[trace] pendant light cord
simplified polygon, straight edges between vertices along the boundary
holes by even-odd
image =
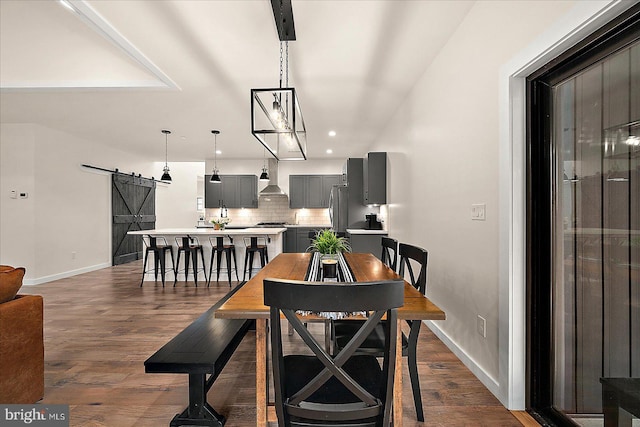
[[[165,133],[165,167],[168,167],[168,135],[169,134]]]

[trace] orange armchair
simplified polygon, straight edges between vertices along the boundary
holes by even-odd
[[[34,295],[15,295],[22,284],[25,269],[6,266],[0,266],[0,404],[21,404],[34,403],[43,398],[44,394],[44,354],[43,331],[43,297]]]

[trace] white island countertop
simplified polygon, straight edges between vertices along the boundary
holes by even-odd
[[[326,224],[322,225],[316,224],[287,224],[286,227],[289,228],[310,228],[325,229],[329,229],[331,228],[331,224]]]
[[[357,235],[355,234],[362,235],[387,235],[389,231],[385,230],[373,229],[346,229],[346,231],[350,234]]]
[[[128,234],[133,235],[275,235],[280,234],[286,231],[286,228],[263,228],[259,227],[235,229],[233,228],[217,230],[213,228],[194,228],[170,228],[145,230],[129,231]]]

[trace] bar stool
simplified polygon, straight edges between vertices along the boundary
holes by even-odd
[[[175,277],[176,273],[174,261],[173,246],[169,245],[164,237],[154,237],[150,235],[145,235],[143,238],[143,243],[146,248],[144,257],[142,279],[140,285],[142,287],[146,273],[153,271],[154,273],[156,283],[158,276],[158,272],[160,270],[163,288],[165,284],[165,274],[167,270],[173,271]],[[146,270],[148,259],[150,253],[154,253],[154,270]],[[166,254],[168,251],[171,256],[171,267],[166,269]],[[164,243],[157,244],[159,239]]]
[[[205,277],[205,282],[207,280],[204,257],[203,252],[203,248],[196,237],[186,236],[176,237],[176,242],[178,245],[178,252],[176,266],[176,271],[174,283],[174,288],[178,278],[178,273],[184,270],[185,277],[185,282],[187,281],[189,270],[190,259],[192,260],[193,266],[193,275],[196,288],[198,284],[198,271],[202,270]],[[182,251],[185,255],[185,268],[182,270],[178,270],[180,259]],[[199,254],[202,261],[202,267],[198,267],[198,262],[197,255]]]
[[[245,252],[245,256],[243,276],[243,281],[245,281],[247,266],[248,263],[249,275],[249,279],[251,279],[254,258],[254,254],[258,252],[260,256],[261,267],[263,267],[269,262],[267,248],[267,237],[246,237],[243,238],[246,249]]]
[[[236,276],[236,280],[239,281],[237,269],[237,263],[235,247],[233,243],[233,238],[228,237],[230,244],[226,245],[224,243],[224,236],[212,236],[208,238],[212,247],[210,263],[209,276],[207,286],[209,287],[212,278],[212,274],[214,259],[217,253],[217,263],[216,267],[217,277],[216,282],[219,283],[220,272],[222,255],[224,254],[226,259],[227,271],[229,285],[231,288],[231,257],[233,257],[234,269]]]

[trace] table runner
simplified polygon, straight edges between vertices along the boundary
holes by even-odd
[[[318,252],[313,252],[305,277],[305,281],[316,281],[339,282],[355,282],[354,276],[352,271],[341,252],[337,254],[337,259],[338,263],[337,270],[337,278],[333,279],[324,279],[322,276],[322,269],[321,265],[322,255]]]
[[[329,283],[334,282],[340,282],[344,283],[355,282],[354,274],[341,252],[336,255],[338,263],[337,270],[337,278],[333,279],[322,279],[322,269],[321,265],[322,255],[318,252],[314,252],[311,257],[305,278],[305,281],[325,281]],[[296,312],[301,315],[306,315],[313,314],[328,319],[336,320],[356,315],[367,316],[368,313],[364,311],[358,312],[315,312],[300,310]]]

